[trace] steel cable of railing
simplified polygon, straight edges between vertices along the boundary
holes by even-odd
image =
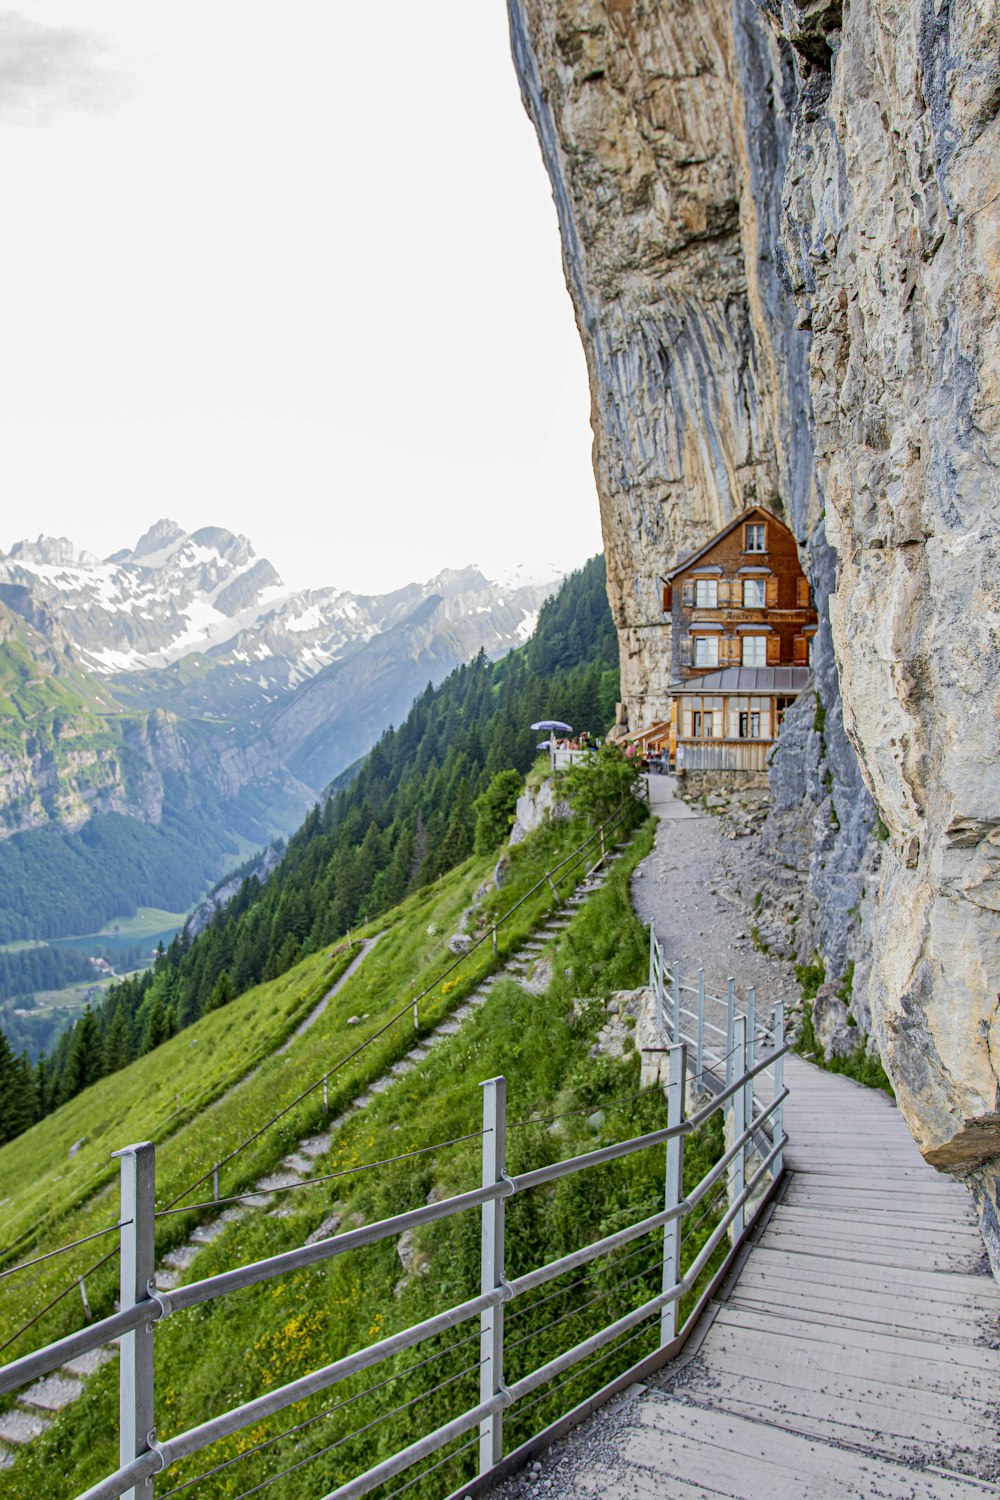
[[[296,1472],[332,1452],[354,1438],[367,1432],[407,1410],[449,1385],[478,1369],[488,1361],[482,1360],[466,1367],[429,1390],[421,1393],[407,1402],[340,1437],[335,1441],[272,1475],[240,1494],[237,1500],[244,1500],[290,1474]]]
[[[455,1340],[445,1347],[397,1371],[381,1380],[288,1428],[185,1481],[160,1496],[158,1500],[167,1500],[225,1469],[288,1438],[381,1390],[395,1381],[453,1352],[464,1345],[480,1339],[482,1333],[478,1330]]]
[[[327,1182],[369,1171],[399,1162],[446,1149],[457,1144],[481,1138],[490,1131],[479,1130],[461,1136],[369,1163],[363,1163],[328,1174],[294,1183],[265,1188],[257,1188],[247,1192],[184,1206],[180,1208],[169,1208],[157,1211],[154,1217],[159,1218],[211,1208],[215,1208],[252,1199],[319,1186]]]
[[[599,1100],[584,1107],[545,1116],[531,1116],[507,1124],[507,1129],[512,1130],[538,1124],[547,1124],[562,1119],[593,1114],[597,1111],[611,1108],[621,1103],[629,1102],[642,1097],[654,1097],[654,1088],[647,1088],[622,1096],[616,1096],[609,1100]]]
[[[189,1123],[203,1107],[217,1099],[218,1085],[212,1085],[186,1098],[184,1104],[187,1119],[181,1123]],[[75,1190],[76,1207],[87,1201],[107,1180],[107,1168],[101,1167],[96,1170],[87,1181]],[[177,1113],[177,1106],[169,1103],[162,1107],[152,1126],[147,1126],[147,1133],[152,1140],[156,1140],[159,1129],[165,1122],[173,1120]],[[19,1242],[28,1237],[37,1239],[46,1226],[44,1221],[34,1223],[19,1232],[15,1239],[0,1255],[0,1259],[13,1252]],[[303,1000],[303,1010],[308,1011],[318,999],[323,997],[332,978],[332,973],[327,973],[321,984],[316,986]],[[248,1070],[253,1071],[270,1053],[264,1052],[252,1055],[247,1061]],[[296,1015],[290,1023],[293,1027],[300,1016]]]
[[[73,1278],[53,1299],[16,1330],[0,1347],[0,1354],[72,1292],[78,1288],[81,1282],[98,1270],[120,1253],[120,1245],[116,1247],[89,1268]]]
[[[535,1300],[519,1307],[514,1307],[506,1316],[507,1327],[518,1318],[535,1311],[545,1303],[557,1297],[566,1295],[578,1287],[588,1283],[590,1279],[589,1274],[576,1279],[566,1287],[558,1288]],[[613,1262],[616,1266],[626,1263],[640,1253],[648,1253],[649,1246],[641,1245]],[[662,1229],[650,1229],[648,1233],[662,1232]]]
[[[690,1221],[686,1216],[682,1223],[681,1240],[682,1244],[690,1238],[706,1219],[719,1212],[719,1200],[728,1189],[728,1182],[724,1176],[715,1191],[707,1194],[704,1201],[704,1206],[696,1219]]]
[[[515,1340],[505,1341],[505,1350],[509,1351],[525,1343],[556,1326],[606,1300],[618,1292],[662,1268],[665,1262],[661,1260],[653,1265],[645,1267],[637,1273],[598,1293],[593,1297],[568,1310],[540,1328],[532,1330]]]
[[[613,1340],[608,1348],[589,1361],[574,1367],[571,1373],[557,1384],[541,1392],[521,1405],[514,1405],[505,1416],[505,1422],[510,1423],[520,1420],[543,1401],[552,1397],[560,1390],[580,1376],[588,1373],[599,1364],[624,1348],[638,1338],[649,1334],[649,1328],[641,1323],[638,1328],[617,1340]],[[650,1317],[659,1315],[651,1312]]]
[[[420,1472],[390,1494],[384,1500],[393,1500],[434,1472],[459,1458],[467,1451],[477,1446],[480,1440],[478,1433],[452,1452]]]
[[[174,1197],[160,1212],[165,1213],[174,1207],[195,1188],[211,1178],[215,1172],[232,1160],[305,1099],[369,1047],[404,1017],[412,1013],[413,1009],[487,941],[491,940],[496,931],[527,901],[548,883],[552,887],[554,876],[572,861],[578,863],[582,852],[602,836],[618,829],[630,810],[626,805],[593,832],[578,848],[547,872],[495,922],[422,991],[410,999],[374,1033],[326,1071],[271,1118]]]
[[[68,1243],[54,1250],[45,1253],[30,1260],[0,1271],[0,1280],[4,1279],[63,1254],[73,1249],[126,1227],[133,1221],[129,1220],[124,1223],[118,1223]]]

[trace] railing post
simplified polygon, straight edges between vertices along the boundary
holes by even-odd
[[[216,1203],[219,1201],[220,1194],[219,1185],[219,1166],[215,1165],[212,1170],[213,1192],[213,1198]]]
[[[657,1007],[657,1023],[659,1032],[662,1036],[664,1029],[663,1006],[664,984],[664,954],[662,946],[657,942],[656,949],[656,985]]]
[[[747,1069],[752,1068],[755,1061],[756,1004],[756,994],[754,986],[749,986],[747,993]]]
[[[652,922],[649,929],[650,935],[649,960],[649,985],[651,989],[655,987],[655,928]]]
[[[673,1040],[675,1044],[681,1041],[681,1006],[679,973],[680,963],[679,958],[675,958],[673,969]]]
[[[698,972],[698,1000],[696,1046],[696,1069],[697,1085],[700,1091],[703,1085],[704,1057],[705,999],[705,970],[702,966]]]
[[[496,925],[494,924],[492,931],[492,946],[494,958],[498,957],[498,942]]]
[[[328,1074],[323,1074],[323,1109],[324,1113],[328,1113],[329,1109],[328,1086]]]
[[[730,976],[727,980],[727,999],[725,1080],[727,1087],[733,1079],[732,1060],[734,1041],[735,991],[735,980]]]
[[[685,1110],[686,1067],[686,1045],[680,1042],[669,1049],[668,1108],[668,1128],[675,1128],[683,1122]],[[667,1141],[666,1161],[665,1209],[675,1208],[683,1196],[684,1137],[679,1135]],[[679,1217],[667,1222],[664,1231],[664,1251],[662,1289],[665,1293],[679,1283],[681,1272],[681,1254],[682,1222]],[[675,1298],[661,1309],[660,1343],[662,1348],[676,1336],[678,1323],[678,1302]]]
[[[774,1005],[773,1028],[773,1045],[776,1051],[780,1052],[784,1045],[784,1001],[778,1000]],[[777,1099],[783,1090],[783,1074],[784,1056],[776,1056],[774,1063],[774,1092]],[[772,1116],[774,1137],[774,1143],[780,1141],[783,1134],[783,1103],[779,1103]],[[783,1151],[779,1150],[774,1161],[772,1171],[772,1180],[777,1182],[783,1173]]]
[[[746,1073],[746,1017],[738,1015],[734,1017],[733,1026],[734,1041],[733,1076],[739,1080]],[[732,1096],[731,1107],[732,1140],[735,1144],[746,1128],[746,1087],[738,1087]],[[729,1179],[730,1186],[729,1207],[742,1194],[745,1184],[745,1146],[737,1152],[732,1164]],[[731,1238],[734,1245],[743,1237],[745,1222],[745,1206],[741,1206],[731,1222]]]
[[[419,1028],[418,1000],[414,998],[413,1005],[413,1024],[415,1030]]]
[[[120,1304],[122,1312],[147,1300],[155,1267],[154,1238],[154,1146],[148,1141],[112,1153],[120,1159],[120,1219],[121,1225]],[[120,1463],[124,1467],[149,1450],[155,1438],[154,1405],[153,1325],[152,1321],[122,1335],[120,1349]],[[153,1500],[153,1482],[150,1476],[125,1492],[122,1500]]]
[[[505,1177],[506,1117],[506,1078],[500,1076],[483,1083],[482,1186],[491,1187]],[[480,1400],[486,1402],[503,1388],[504,1307],[502,1302],[481,1312]],[[483,1204],[481,1222],[481,1293],[490,1292],[503,1283],[505,1199],[499,1198]],[[486,1473],[501,1460],[503,1445],[502,1412],[497,1412],[480,1423],[479,1473]]]

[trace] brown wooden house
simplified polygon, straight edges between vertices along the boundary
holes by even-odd
[[[784,714],[810,677],[811,649],[818,622],[794,537],[782,521],[760,506],[743,512],[696,551],[682,556],[663,579],[663,606],[672,626],[672,663],[670,691],[675,705],[677,769],[689,771],[764,771],[767,751],[778,736]]]

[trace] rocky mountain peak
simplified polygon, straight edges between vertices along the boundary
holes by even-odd
[[[176,522],[167,518],[161,518],[148,529],[140,538],[131,553],[123,552],[116,553],[108,561],[120,561],[130,557],[133,561],[148,556],[183,540],[186,534]]]
[[[255,556],[254,550],[248,539],[241,534],[236,536],[225,528],[208,526],[191,533],[188,539],[194,546],[215,552],[228,563],[235,567],[245,567]],[[276,579],[278,575],[272,570]]]
[[[9,555],[23,566],[30,567],[78,568],[99,565],[99,560],[94,554],[79,548],[69,538],[48,536],[40,534],[34,542],[26,539],[14,544]]]

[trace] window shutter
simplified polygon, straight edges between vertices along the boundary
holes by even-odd
[[[725,636],[720,639],[720,664],[725,665],[739,664],[741,657],[741,641],[737,638]]]
[[[810,604],[810,587],[809,580],[804,575],[800,575],[796,581],[796,587],[797,593],[796,602],[798,608],[808,608]]]
[[[781,641],[779,635],[771,635],[767,637],[766,656],[767,665],[779,665],[781,658]]]
[[[682,666],[691,666],[693,653],[692,638],[688,636],[682,638],[680,642],[680,661]]]
[[[730,582],[721,578],[718,582],[718,606],[721,608],[728,607],[731,601]]]
[[[795,665],[808,665],[808,643],[807,638],[803,635],[799,635],[794,638],[793,647],[793,660]]]
[[[777,606],[778,602],[778,578],[774,575],[769,575],[765,581],[765,604],[767,608],[773,608]]]
[[[672,605],[672,587],[670,583],[664,583],[662,587],[662,611],[670,614]]]
[[[692,608],[694,604],[694,584],[693,580],[689,579],[683,581],[682,588],[682,602],[684,607]]]

